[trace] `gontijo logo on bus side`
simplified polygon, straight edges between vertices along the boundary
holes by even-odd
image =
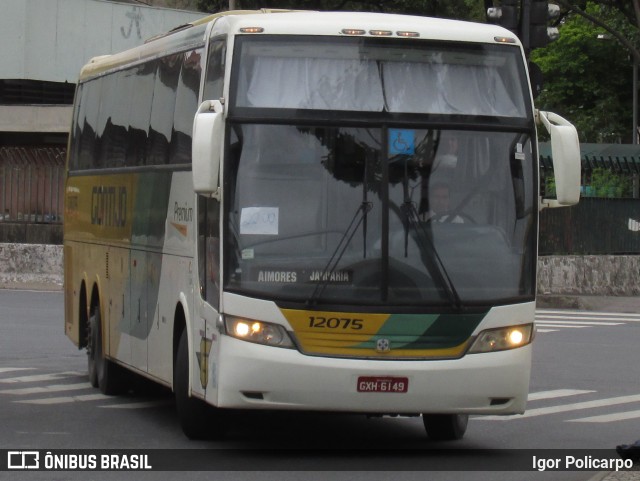
[[[306,354],[328,355],[352,357],[407,358],[456,358],[462,356],[466,350],[470,341],[470,336],[486,314],[396,314],[352,313],[280,309],[292,327],[301,349]]]
[[[87,235],[123,239],[129,238],[134,216],[138,181],[137,176],[124,176],[119,174],[110,176],[90,176],[82,177],[78,176],[70,177],[67,183],[65,205],[65,222],[67,231],[82,235]]]
[[[92,187],[91,202],[91,224],[112,227],[122,227],[126,226],[127,216],[128,195],[126,186],[109,186],[97,185]]]

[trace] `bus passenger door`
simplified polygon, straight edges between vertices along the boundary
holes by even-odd
[[[216,199],[198,196],[198,259],[199,295],[196,293],[196,303],[198,310],[196,317],[196,322],[199,332],[193,332],[196,349],[199,353],[199,384],[194,384],[198,381],[193,379],[194,386],[201,386],[205,391],[205,397],[207,401],[217,405],[217,370],[219,335],[217,325],[219,314],[220,276],[220,230],[219,226],[220,212],[220,202]]]
[[[199,291],[195,295],[195,304],[198,311],[195,316],[199,332],[193,332],[195,348],[198,353],[199,365],[199,384],[197,379],[192,379],[192,385],[200,387],[205,390],[205,398],[209,403],[217,404],[217,376],[219,336],[217,325],[219,315],[220,277],[220,202],[214,198],[198,196],[198,220],[197,245]],[[207,61],[204,75],[203,100],[217,101],[217,107],[222,108],[220,100],[223,96],[224,78],[226,70],[225,65],[227,40],[225,35],[213,37],[206,50]],[[223,140],[222,122],[219,123],[218,139]],[[206,163],[211,163],[211,152],[208,153]],[[192,159],[194,165],[198,162]],[[194,144],[198,142],[194,137]]]

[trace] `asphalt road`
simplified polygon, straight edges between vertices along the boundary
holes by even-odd
[[[571,454],[612,449],[618,444],[640,439],[640,365],[637,361],[640,336],[640,316],[632,315],[539,310],[528,414],[510,418],[472,418],[465,439],[455,443],[434,443],[426,439],[420,418],[367,418],[362,416],[300,413],[235,413],[234,425],[226,439],[196,443],[185,438],[179,428],[171,393],[142,384],[127,396],[105,397],[87,384],[85,352],[77,350],[63,333],[63,295],[59,292],[45,292],[0,290],[0,424],[0,449],[101,449],[202,449],[227,450],[228,457],[220,457],[220,451],[184,451],[184,456],[208,471],[133,473],[0,472],[0,479],[141,479],[145,480],[228,479],[433,480],[504,480],[511,479],[588,480],[599,470],[572,472],[512,472],[474,471],[474,467],[512,465],[514,448],[526,457],[549,455],[548,449],[573,450]],[[448,471],[463,468],[469,471]]]

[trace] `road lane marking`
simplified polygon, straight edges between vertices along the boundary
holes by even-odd
[[[560,389],[555,390],[544,391],[533,393],[528,394],[528,401],[534,401],[548,399],[553,399],[561,397],[566,397],[576,395],[592,393],[597,392],[593,390]]]
[[[624,323],[618,322],[608,322],[586,321],[582,321],[560,320],[550,320],[547,318],[540,319],[536,318],[536,322],[539,324],[543,323],[546,324],[567,324],[571,325],[592,326],[611,326],[624,325]]]
[[[0,373],[11,372],[18,371],[33,370],[36,368],[28,368],[8,367],[0,367]]]
[[[57,373],[24,375],[0,379],[0,383],[4,383],[7,389],[0,389],[0,395],[25,396],[44,395],[75,391],[93,391],[91,384],[85,380],[87,376],[85,372],[71,371]],[[122,409],[138,409],[162,407],[173,404],[173,400],[169,399],[152,400],[146,399],[136,401],[129,397],[125,399],[106,395],[96,392],[88,392],[90,393],[62,396],[13,400],[12,402],[16,403],[36,405],[58,405],[78,402],[99,401],[112,401],[112,403],[96,406],[101,408]],[[59,383],[25,387],[10,387],[23,385],[31,383],[39,383],[64,380],[68,380],[74,377],[82,378],[83,382],[79,382],[63,384]],[[37,368],[26,368],[4,367],[0,369],[0,373],[33,370]]]
[[[525,419],[540,416],[579,410],[584,409],[588,409],[611,406],[629,403],[640,402],[640,395],[623,396],[569,404],[531,409],[520,415],[494,416],[483,416],[476,418],[480,420],[501,421],[507,421],[517,419]]]
[[[588,326],[577,325],[553,324],[549,324],[541,322],[536,322],[536,325],[542,327],[550,327],[548,328],[556,327],[566,329],[578,329],[583,328]]]
[[[634,322],[640,320],[640,316],[637,318],[630,319],[628,315],[612,315],[594,312],[574,311],[576,312],[567,311],[537,310],[535,316],[535,321],[538,333],[545,333],[554,332],[564,329],[577,329],[587,327],[611,327],[623,325],[628,321]]]
[[[618,312],[596,311],[584,310],[566,309],[554,309],[538,308],[536,312],[552,314],[569,315],[588,315],[595,316],[599,315],[610,316],[627,316],[636,317],[640,318],[640,314],[633,312]]]
[[[23,376],[8,378],[0,379],[0,383],[6,383],[8,384],[15,383],[42,382],[43,381],[55,381],[66,378],[76,376],[86,377],[86,373],[83,373],[75,371],[66,372],[49,374],[42,374]]]
[[[114,399],[113,396],[109,396],[99,393],[91,394],[74,396],[62,397],[57,397],[41,399],[24,400],[12,401],[15,403],[46,405],[60,404],[71,403],[81,401],[92,401],[99,400]]]
[[[41,387],[21,388],[0,390],[0,394],[25,395],[66,391],[86,389],[89,388],[93,389],[90,383],[86,382],[81,383],[56,385],[45,386]]]
[[[565,422],[575,422],[598,423],[605,423],[640,418],[640,410],[634,410],[636,411],[631,411],[594,416],[576,419],[568,420]]]
[[[613,313],[589,311],[570,311],[548,310],[536,310],[536,317],[540,317],[562,319],[567,319],[586,320],[595,319],[607,321],[617,321],[640,322],[640,314],[624,313]]]

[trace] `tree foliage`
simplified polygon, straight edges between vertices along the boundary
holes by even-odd
[[[558,0],[565,9],[559,25],[560,38],[545,48],[535,50],[531,57],[542,69],[546,85],[537,103],[539,108],[553,110],[566,117],[577,126],[582,142],[632,142],[633,91],[632,86],[633,47],[638,46],[638,26],[632,4],[627,0],[586,0],[578,1]],[[625,42],[619,41],[616,36],[624,38]]]
[[[632,134],[632,62],[628,51],[610,38],[606,31],[579,14],[567,12],[560,26],[560,38],[545,48],[534,50],[531,59],[543,70],[545,87],[536,103],[538,108],[553,110],[564,116],[576,125],[582,142],[630,142]],[[583,11],[595,15],[629,35],[633,35],[633,27],[620,11],[603,3],[588,2]]]

